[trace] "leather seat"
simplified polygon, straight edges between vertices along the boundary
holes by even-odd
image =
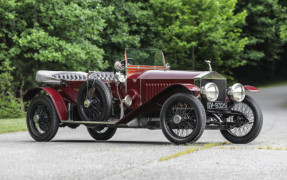
[[[43,83],[53,85],[60,85],[62,80],[69,81],[86,81],[87,79],[87,73],[78,71],[53,71],[41,70],[36,73],[36,81],[40,83]]]
[[[107,80],[111,81],[114,80],[114,73],[112,72],[95,72],[89,75],[89,79],[96,79],[103,80]]]

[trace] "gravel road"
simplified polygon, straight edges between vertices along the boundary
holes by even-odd
[[[228,144],[201,150],[165,161],[159,161],[160,158],[174,154],[178,152],[187,150],[188,148],[201,147],[205,144],[213,142],[220,143],[226,141],[221,135],[219,131],[210,130],[205,132],[198,142],[191,146],[176,146],[171,144],[166,140],[161,131],[156,130],[126,129],[119,129],[115,135],[111,140],[106,142],[94,141],[89,135],[84,126],[74,130],[67,128],[60,128],[58,133],[52,142],[44,143],[34,142],[27,132],[0,134],[0,179],[101,179],[219,179],[287,179],[287,86],[264,89],[256,94],[250,94],[255,98],[262,109],[264,117],[264,124],[261,133],[255,141],[246,145],[240,145]]]

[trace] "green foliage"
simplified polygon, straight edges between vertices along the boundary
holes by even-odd
[[[151,0],[147,1],[137,0],[48,0],[0,0],[0,45],[1,99],[1,108],[17,103],[19,99],[13,98],[16,94],[21,96],[22,92],[35,85],[35,72],[40,69],[55,70],[74,70],[79,71],[112,69],[114,61],[123,59],[124,48],[140,48],[163,49],[166,61],[170,63],[173,69],[196,70],[208,70],[204,60],[211,60],[213,69],[226,75],[231,80],[234,73],[238,79],[250,82],[250,75],[255,79],[265,79],[272,74],[287,74],[286,63],[287,53],[281,51],[287,48],[287,5],[286,0],[232,0]]]
[[[1,50],[0,61],[7,58],[17,70],[12,73],[16,81],[25,82],[25,88],[30,87],[37,69],[64,70],[74,70],[87,71],[88,69],[99,70],[103,69],[107,67],[107,63],[103,62],[103,49],[97,47],[101,44],[102,38],[98,35],[103,29],[105,25],[103,16],[108,16],[113,8],[107,7],[102,7],[99,0],[93,0],[89,1],[83,0],[67,0],[63,1],[53,0],[48,1],[42,0],[27,0],[23,1],[9,0],[2,0],[0,3],[1,20],[0,25],[0,46]]]
[[[278,36],[279,30],[278,22],[281,14],[282,10],[278,4],[277,0],[255,0],[251,1],[239,1],[238,6],[238,10],[245,10],[249,13],[246,19],[246,24],[243,29],[243,36],[248,37],[249,41],[244,53],[243,58],[247,60],[249,65],[258,65],[258,62],[263,59],[267,59],[271,61],[279,59],[278,54],[280,51],[279,47],[283,45],[282,44]]]
[[[5,118],[12,118],[19,117],[23,116],[23,113],[21,109],[22,108],[20,102],[21,101],[17,98],[15,98],[15,95],[13,91],[14,87],[15,87],[13,83],[12,84],[13,79],[10,73],[8,72],[12,70],[12,68],[8,65],[10,64],[6,61],[7,62],[3,62],[2,65],[0,63],[0,119]]]
[[[231,68],[237,67],[246,64],[238,57],[243,50],[248,38],[240,38],[241,32],[240,28],[244,23],[246,12],[244,11],[236,14],[234,13],[236,0],[219,0],[215,1],[211,0],[196,0],[192,1],[186,0],[173,0],[169,1],[161,0],[151,0],[154,10],[154,14],[158,21],[158,29],[162,35],[161,38],[157,39],[161,44],[164,50],[168,52],[167,59],[173,59],[173,63],[177,69],[206,69],[207,67],[203,60],[209,59],[213,61],[212,63],[216,70],[225,73],[231,73]],[[192,67],[193,51],[192,53],[194,47],[194,51],[195,67]]]
[[[241,68],[236,71],[237,77],[244,81],[250,80],[250,76],[254,77],[253,80],[258,81],[258,80],[265,81],[269,79],[273,79],[277,72],[278,72],[276,64],[280,58],[283,48],[283,43],[280,38],[280,27],[284,21],[285,22],[287,18],[286,14],[286,10],[279,5],[278,0],[258,0],[244,1],[240,0],[242,1],[238,1],[237,7],[237,11],[241,11],[243,10],[247,11],[248,15],[246,18],[246,23],[243,29],[242,33],[242,37],[248,37],[248,43],[245,48],[244,52],[241,57],[247,61],[247,65]],[[285,26],[281,26],[281,33],[282,39],[284,36],[283,31]]]
[[[286,42],[287,40],[287,25],[282,25],[280,28],[280,36],[282,39],[282,40]]]
[[[111,0],[107,1],[103,1],[103,6],[108,7],[114,7],[111,15],[105,17],[105,21],[106,25],[104,29],[100,34],[101,37],[103,37],[101,48],[105,50],[104,59],[110,62],[110,70],[112,70],[113,64],[116,60],[121,60],[124,58],[123,53],[125,48],[151,48],[153,43],[156,41],[154,37],[156,33],[156,20],[152,18],[153,16],[153,12],[147,8],[150,6],[148,2],[136,1],[115,0]]]

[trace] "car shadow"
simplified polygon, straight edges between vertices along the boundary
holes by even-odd
[[[148,141],[104,141],[88,140],[52,140],[54,141],[50,141],[50,143],[64,143],[62,142],[69,143],[99,143],[104,144],[102,143],[107,144],[144,144],[161,145],[172,145],[172,143],[168,142],[164,142]]]
[[[158,145],[165,145],[182,146],[203,146],[203,145],[211,143],[211,142],[197,142],[192,144],[177,145],[170,142],[166,142],[148,141],[117,141],[113,140],[109,141],[105,141],[87,140],[53,140],[49,142],[52,143],[90,143],[107,144],[135,144]],[[222,143],[220,142],[212,142],[213,143]]]

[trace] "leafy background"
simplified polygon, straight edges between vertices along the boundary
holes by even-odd
[[[207,66],[203,61],[207,59],[212,60],[213,69],[227,76],[230,81],[238,81],[244,84],[258,84],[272,81],[276,79],[284,79],[287,74],[287,15],[286,10],[287,4],[286,0],[171,0],[74,0],[0,0],[0,118],[18,117],[22,115],[23,105],[21,98],[26,90],[36,85],[34,79],[36,71],[41,69],[54,70],[77,70],[81,71],[94,70],[112,70],[112,63],[123,58],[124,48],[134,47],[141,48],[156,48],[164,50],[166,60],[171,64],[172,69],[197,70],[206,70]]]

